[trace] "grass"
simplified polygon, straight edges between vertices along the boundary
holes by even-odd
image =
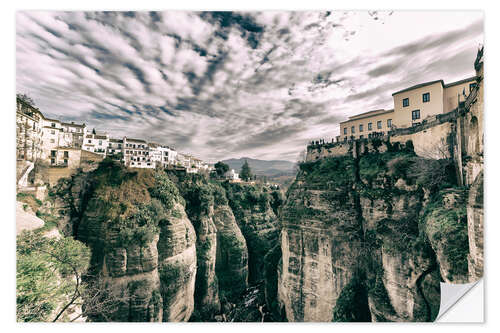
[[[36,198],[33,194],[29,193],[17,193],[16,198],[16,200],[25,203],[23,206],[23,209],[26,210],[28,206],[32,209],[33,212],[35,212],[43,205],[42,201]]]
[[[45,231],[49,231],[55,228],[58,228],[58,218],[53,215],[45,213],[43,213],[40,210],[36,211],[36,216],[43,220],[45,225],[38,229],[36,229],[43,232]]]

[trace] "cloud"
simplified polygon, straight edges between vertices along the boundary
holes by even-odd
[[[391,92],[420,82],[441,78],[447,81],[469,76],[473,73],[472,63],[478,41],[482,40],[482,20],[466,13],[459,17],[446,12],[439,13],[440,25],[420,25],[417,33],[401,12],[301,12],[279,11],[249,12],[63,12],[21,11],[16,14],[16,50],[17,90],[32,96],[44,114],[64,120],[82,122],[117,137],[126,135],[164,143],[211,161],[238,156],[293,160],[309,141],[320,138],[329,140],[338,133],[338,122],[351,115],[377,108],[391,107]],[[412,29],[412,37],[400,42],[396,35],[405,29]],[[378,40],[385,46],[366,49],[367,41]],[[413,21],[418,22],[425,14],[415,12]]]

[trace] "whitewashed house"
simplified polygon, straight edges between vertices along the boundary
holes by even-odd
[[[228,171],[224,174],[225,179],[236,181],[240,180],[239,176],[240,175],[233,170],[235,169],[232,169]]]
[[[148,143],[144,140],[140,139],[136,139],[124,137],[123,140],[124,160],[126,167],[137,168],[156,168],[156,163],[151,160],[150,151]]]
[[[123,154],[123,139],[118,139],[110,138],[108,142],[108,144],[106,154],[109,156],[115,156],[119,154]]]
[[[109,135],[105,132],[97,132],[95,133],[88,133],[84,136],[83,141],[82,149],[88,151],[96,153],[105,157],[106,155],[107,149],[109,142]]]

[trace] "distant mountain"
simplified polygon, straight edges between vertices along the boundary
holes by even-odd
[[[271,177],[286,176],[291,176],[295,175],[294,167],[295,163],[283,160],[262,160],[243,157],[244,158],[223,160],[222,162],[226,163],[229,167],[239,173],[246,159],[251,169],[252,174]]]

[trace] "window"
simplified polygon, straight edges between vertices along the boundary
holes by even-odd
[[[425,93],[422,95],[423,101],[423,103],[429,102],[430,100],[430,93]]]
[[[64,158],[68,158],[69,156],[69,152],[68,151],[64,151]]]
[[[54,135],[55,133],[55,131],[53,130],[51,130],[51,134]]]
[[[476,87],[476,83],[470,83],[469,86],[469,92],[470,92]]]
[[[403,101],[403,107],[408,107],[409,105],[409,98],[404,98]]]
[[[360,135],[360,139],[363,139],[364,137],[364,135]]]
[[[363,124],[360,124],[359,127],[359,131],[362,132],[363,132]]]
[[[420,110],[415,110],[413,111],[412,112],[412,120],[420,119]]]
[[[368,123],[368,130],[372,130],[372,123],[370,123],[372,122]]]
[[[347,128],[345,128],[343,130],[345,136],[347,133]]]
[[[55,139],[50,139],[51,144],[52,143],[55,143]]]
[[[58,151],[52,150],[51,153],[51,157],[55,157],[57,152]]]
[[[55,128],[55,123],[51,123],[51,127]]]
[[[355,133],[355,127],[353,126],[351,126],[351,133]]]
[[[53,158],[51,158],[51,164],[55,164],[55,159]]]
[[[345,137],[344,140],[344,142],[347,142],[347,137]]]
[[[382,129],[382,121],[377,121],[377,129]]]
[[[388,119],[387,122],[387,127],[390,128],[391,128],[392,124],[392,119]]]
[[[68,164],[68,160],[66,159],[64,159],[64,164],[68,165],[66,164]]]
[[[91,142],[90,138],[88,141],[89,145]]]
[[[99,140],[99,145],[102,145],[102,140]]]

